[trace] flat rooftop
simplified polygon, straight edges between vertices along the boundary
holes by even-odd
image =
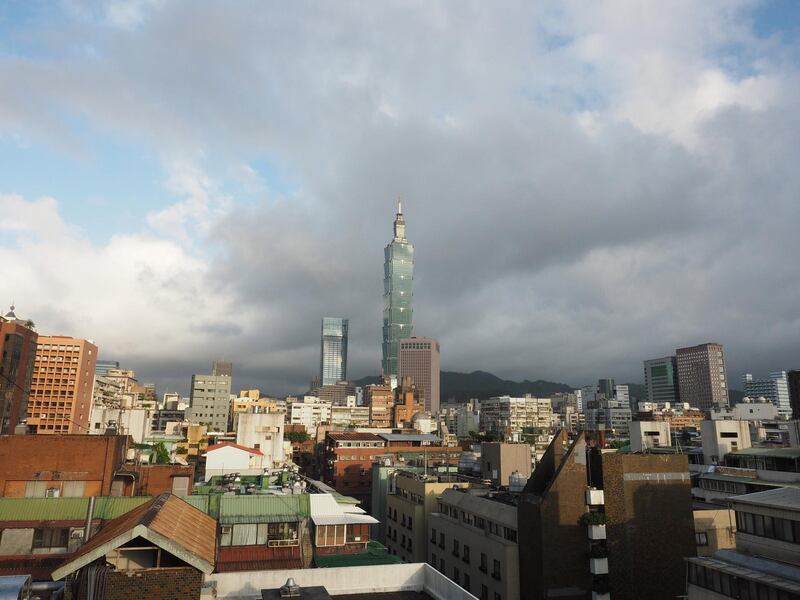
[[[792,510],[800,510],[800,489],[793,487],[784,487],[775,489],[741,495],[730,498],[730,501],[736,504],[743,504]]]

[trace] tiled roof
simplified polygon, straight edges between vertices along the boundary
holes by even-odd
[[[384,441],[383,438],[375,434],[367,432],[359,432],[348,431],[344,432],[330,432],[326,435],[335,441],[376,441],[380,442]]]
[[[216,521],[175,495],[164,493],[107,524],[52,574],[54,580],[61,579],[136,537],[142,537],[205,573],[213,572],[216,547]]]
[[[207,447],[206,453],[226,447],[232,447],[253,454],[260,455],[264,454],[258,449],[248,447],[244,446],[231,442],[223,442],[218,444],[212,445]]]
[[[5,498],[0,498],[0,521],[77,521],[86,519],[89,503],[89,497],[31,498]],[[136,496],[132,497],[97,497],[93,513],[93,519],[114,519],[151,500],[151,496]]]

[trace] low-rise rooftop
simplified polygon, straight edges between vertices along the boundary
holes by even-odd
[[[736,496],[730,499],[732,503],[767,507],[771,507],[788,510],[800,511],[800,490],[796,487],[784,487],[780,488]]]

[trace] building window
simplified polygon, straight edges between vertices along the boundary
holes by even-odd
[[[459,544],[458,540],[454,539],[453,540],[453,548],[452,552],[453,556],[458,557],[460,553],[459,552]]]
[[[35,529],[32,548],[35,549],[60,548],[67,547],[69,534],[69,529],[62,528],[56,529]]]
[[[465,572],[463,576],[463,586],[462,586],[466,591],[470,591],[470,574]]]
[[[439,547],[443,549],[445,548],[445,535],[442,531],[442,533],[440,533],[439,543]]]
[[[458,567],[454,567],[453,570],[453,581],[457,583],[460,581],[460,572]]]
[[[481,584],[481,589],[480,600],[489,600],[489,595],[487,586],[485,584]]]
[[[479,569],[483,572],[485,573],[488,571],[487,562],[487,556],[485,553],[481,553],[480,560],[480,565]]]
[[[431,543],[435,544],[436,542],[436,536],[437,532],[435,528],[432,528],[431,533]]]
[[[705,532],[697,532],[696,535],[696,545],[699,546],[708,546],[708,540],[707,533]]]
[[[499,592],[495,592],[494,595],[494,600],[502,600],[502,597],[500,593]]]
[[[500,561],[495,559],[493,562],[493,566],[492,577],[498,580],[502,579],[501,578],[500,569]]]
[[[465,563],[469,564],[470,560],[470,550],[469,546],[465,544],[463,547],[462,558],[462,559]]]

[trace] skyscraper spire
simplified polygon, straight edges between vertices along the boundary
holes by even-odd
[[[398,206],[396,216],[394,223],[394,240],[399,241],[405,241],[405,224],[404,217],[402,211],[402,203],[400,198],[398,195]]]

